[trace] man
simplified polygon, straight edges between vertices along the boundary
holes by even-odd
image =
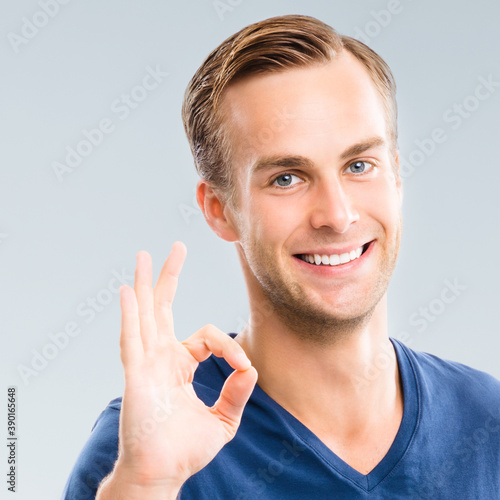
[[[145,252],[138,252],[134,289],[121,286],[122,327],[120,341],[125,377],[125,395],[111,402],[100,416],[66,486],[64,498],[93,498],[106,499],[327,499],[500,499],[500,381],[483,372],[410,349],[388,335],[386,290],[396,264],[402,233],[401,205],[403,196],[397,149],[397,114],[394,79],[386,63],[362,42],[338,35],[330,26],[308,16],[281,16],[250,25],[226,40],[204,61],[187,88],[183,109],[184,124],[200,176],[196,197],[209,225],[219,237],[235,244],[246,281],[250,305],[250,320],[242,333],[227,335],[209,324],[181,344],[175,339],[171,307],[186,248],[176,241],[153,291],[151,257]]]

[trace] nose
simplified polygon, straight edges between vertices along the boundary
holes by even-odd
[[[313,227],[317,229],[323,226],[327,226],[339,233],[343,233],[347,231],[352,224],[359,220],[359,214],[351,195],[346,191],[339,179],[329,179],[329,182],[324,182],[314,195],[315,198],[311,204],[310,217],[310,222]]]

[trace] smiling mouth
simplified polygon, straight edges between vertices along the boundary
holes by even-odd
[[[327,255],[323,254],[297,254],[293,256],[310,264],[318,266],[336,266],[348,263],[359,258],[362,254],[363,255],[372,242],[371,241],[356,249],[348,253]]]

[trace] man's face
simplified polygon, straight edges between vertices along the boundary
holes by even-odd
[[[226,91],[223,104],[234,150],[233,160],[238,206],[235,212],[226,206],[227,214],[234,222],[238,240],[237,245],[251,299],[270,301],[283,321],[300,335],[319,339],[335,330],[347,332],[370,317],[376,305],[385,293],[396,263],[402,231],[401,208],[402,188],[393,171],[394,153],[390,148],[384,111],[380,97],[364,67],[349,52],[343,52],[337,59],[325,65],[251,76],[232,83]],[[304,254],[336,255],[324,265],[308,262]],[[360,247],[365,251],[360,257],[346,263],[346,254]]]

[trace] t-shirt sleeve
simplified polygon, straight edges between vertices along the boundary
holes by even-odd
[[[103,412],[98,417],[93,427],[90,435],[79,455],[66,483],[61,500],[83,500],[94,499],[99,485],[103,478],[109,474],[112,470],[118,454],[118,437],[120,406],[119,399],[112,400]]]

